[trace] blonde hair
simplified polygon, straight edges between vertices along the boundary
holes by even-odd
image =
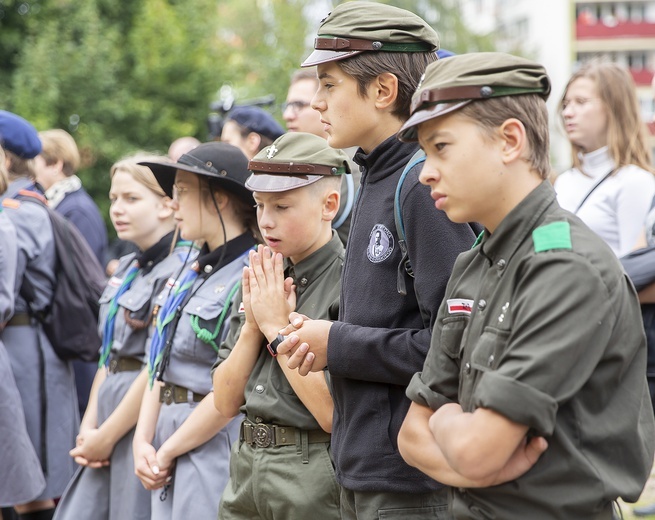
[[[65,131],[60,129],[53,129],[39,132],[39,137],[42,143],[42,152],[40,153],[47,165],[51,165],[55,164],[59,161],[63,162],[62,172],[68,177],[74,175],[80,167],[80,156],[78,148],[75,141],[71,135]]]
[[[120,171],[129,174],[135,180],[160,197],[166,197],[165,193],[157,181],[153,173],[147,166],[140,165],[137,163],[146,161],[150,162],[167,160],[166,156],[162,156],[140,152],[133,155],[125,157],[113,164],[110,170],[110,178],[113,178],[116,173]]]
[[[4,151],[0,146],[0,195],[4,194],[8,188],[9,180],[9,174],[5,164],[5,155]]]
[[[572,75],[567,84],[560,102],[560,115],[562,114],[564,99],[569,88],[574,81],[581,78],[586,78],[593,81],[607,116],[607,144],[610,155],[616,164],[618,168],[631,164],[636,165],[645,170],[653,172],[651,165],[651,153],[646,144],[645,123],[641,120],[639,105],[634,82],[630,74],[626,68],[610,62],[593,61],[584,65]],[[581,169],[581,163],[579,155],[583,150],[572,142],[572,159],[574,167]]]

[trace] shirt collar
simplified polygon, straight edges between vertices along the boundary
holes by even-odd
[[[298,263],[294,265],[289,259],[285,259],[285,275],[292,277],[298,290],[308,286],[324,272],[330,265],[329,259],[336,258],[342,255],[343,247],[342,243],[337,233],[333,229],[332,236],[329,242],[307,257]]]
[[[145,273],[151,272],[152,268],[168,256],[173,238],[174,232],[172,231],[163,237],[155,244],[143,252],[141,254],[138,258],[138,263]]]
[[[525,197],[501,222],[492,235],[485,229],[481,244],[480,253],[494,263],[504,259],[503,268],[533,229],[548,207],[556,203],[556,195],[549,181],[545,180]]]
[[[199,257],[191,268],[198,270],[200,277],[207,277],[217,270],[230,263],[243,254],[255,245],[255,240],[250,232],[246,232],[229,241],[211,252],[206,245],[201,249]]]
[[[616,168],[616,164],[610,155],[608,147],[604,147],[586,154],[580,154],[581,168],[583,173],[595,179],[605,175]]]
[[[362,167],[367,171],[362,174],[368,176],[368,172],[372,170],[374,177],[369,179],[369,182],[374,182],[393,174],[404,168],[410,158],[418,148],[417,143],[406,143],[399,141],[395,134],[380,144],[367,155],[360,147],[353,157],[353,161]]]

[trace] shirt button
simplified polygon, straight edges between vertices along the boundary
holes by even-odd
[[[308,282],[307,278],[303,277],[300,281],[300,285],[304,287],[308,284]]]
[[[468,363],[467,362],[464,366],[464,373],[468,375],[471,371],[471,365]]]
[[[258,423],[262,423],[263,421],[264,420],[260,417],[255,417],[255,422]]]
[[[497,261],[497,266],[499,270],[503,270],[506,266],[506,261],[503,259],[501,259]]]
[[[264,386],[260,384],[259,384],[255,386],[255,391],[260,394],[264,392]]]
[[[478,303],[478,309],[481,311],[485,309],[487,304],[487,303],[484,299],[480,299]]]
[[[488,361],[488,366],[490,367],[492,366],[495,359],[494,355],[493,354],[489,356]]]
[[[211,265],[206,265],[204,268],[204,272],[207,273],[211,273],[211,272],[213,268]]]

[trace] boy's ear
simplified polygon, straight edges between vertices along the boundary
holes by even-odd
[[[323,210],[323,220],[328,221],[332,221],[336,216],[339,208],[340,198],[340,192],[336,190],[331,190],[326,193],[324,197]]]
[[[398,95],[398,78],[392,73],[385,72],[377,76],[371,83],[376,106],[379,109],[388,109],[393,107]]]
[[[521,158],[526,154],[528,147],[527,134],[524,126],[522,122],[515,118],[510,118],[502,123],[498,130],[502,146],[502,159],[505,164],[509,164]]]
[[[246,139],[247,146],[252,156],[256,155],[259,149],[261,142],[261,136],[255,132],[250,132]]]

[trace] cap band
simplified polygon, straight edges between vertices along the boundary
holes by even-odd
[[[335,175],[341,175],[346,173],[345,167],[332,167],[302,163],[273,163],[258,161],[249,161],[249,169],[252,171],[269,173],[288,174],[306,174],[330,176]]]
[[[418,109],[425,103],[434,104],[448,102],[453,102],[462,100],[483,99],[495,97],[534,93],[539,94],[545,93],[545,88],[539,88],[507,87],[503,86],[463,86],[438,89],[424,90],[414,98],[411,104],[411,114]]]
[[[212,166],[212,162],[205,162],[199,159],[188,154],[184,154],[178,159],[178,163],[199,168],[212,173],[218,174],[218,170]]]
[[[431,44],[423,42],[405,43],[394,43],[337,37],[327,36],[320,36],[315,38],[314,47],[317,50],[348,51],[375,51],[398,52],[429,52],[435,47]]]

